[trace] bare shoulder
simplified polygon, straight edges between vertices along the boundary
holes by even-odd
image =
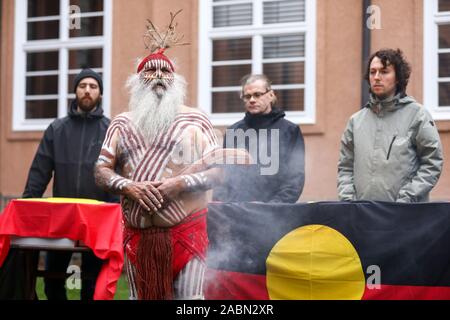
[[[189,113],[200,114],[205,116],[206,114],[201,110],[197,108],[190,107],[185,105],[182,105],[180,108],[180,113]]]
[[[126,123],[131,119],[130,116],[130,112],[123,112],[118,114],[112,119],[112,123]]]
[[[123,112],[118,114],[113,118],[130,118],[130,113],[131,112],[127,111],[125,112]]]
[[[184,117],[182,118],[191,120],[193,125],[195,125],[195,130],[199,129],[199,125],[204,129],[212,130],[213,128],[212,124],[207,114],[203,111],[201,109],[189,107],[184,105],[182,105],[179,110],[179,116]]]
[[[210,125],[210,120],[207,114],[202,110],[198,108],[189,107],[184,105],[182,105],[179,110],[179,114],[183,115],[185,117],[193,117]]]

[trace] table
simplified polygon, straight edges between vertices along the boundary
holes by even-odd
[[[0,266],[2,265],[8,253],[10,246],[26,248],[28,241],[28,247],[32,249],[41,249],[30,238],[40,238],[42,248],[48,248],[55,249],[54,244],[64,245],[58,250],[92,250],[96,256],[105,261],[97,279],[94,299],[113,299],[115,293],[117,281],[121,274],[124,259],[122,241],[122,214],[120,205],[84,199],[47,198],[49,199],[19,199],[11,201],[0,216]],[[79,247],[77,241],[82,241],[87,247]],[[64,241],[54,241],[65,237]],[[42,239],[53,240],[52,243]]]

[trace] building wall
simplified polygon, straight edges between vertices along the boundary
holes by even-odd
[[[314,200],[332,200],[337,198],[336,186],[337,168],[340,135],[345,127],[346,120],[351,114],[359,109],[360,101],[361,54],[362,38],[360,29],[362,9],[361,1],[346,0],[340,1],[327,0],[317,2],[316,73],[316,100],[317,124],[312,126],[302,125],[301,128],[305,136],[306,156],[306,171],[305,188],[301,197],[301,201]]]
[[[1,49],[0,66],[1,73],[0,80],[1,93],[0,97],[1,119],[0,117],[1,140],[0,165],[0,194],[3,196],[17,196],[22,194],[28,170],[37,147],[37,143],[43,132],[30,132],[22,133],[12,132],[12,117],[13,73],[12,73],[14,61],[13,53],[14,43],[14,1],[2,1]]]
[[[316,101],[317,123],[313,125],[302,125],[306,146],[306,184],[301,200],[333,200],[337,198],[336,188],[337,166],[340,139],[348,118],[360,108],[362,71],[361,64],[362,38],[362,0],[317,0],[316,77]],[[166,25],[170,13],[183,8],[178,20],[179,28],[185,35],[185,39],[190,45],[168,49],[167,54],[175,60],[177,72],[186,78],[188,85],[188,105],[201,107],[201,101],[197,101],[198,37],[198,1],[159,0],[113,1],[112,83],[111,110],[112,117],[126,110],[128,97],[124,84],[128,76],[135,71],[137,58],[147,55],[142,39],[147,17],[158,25]],[[22,193],[29,167],[43,132],[12,132],[12,81],[14,36],[14,1],[2,1],[0,77],[0,194],[4,196],[18,196]],[[372,51],[382,47],[401,47],[414,68],[408,92],[421,102],[422,96],[423,18],[422,0],[372,0],[373,4],[380,6],[382,29],[372,31]],[[446,165],[442,176],[432,195],[433,200],[447,199],[450,192],[450,176]],[[446,157],[449,158],[450,126],[449,121],[438,123]]]

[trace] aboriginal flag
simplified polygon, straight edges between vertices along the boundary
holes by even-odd
[[[303,204],[221,203],[210,203],[208,219],[209,248],[205,295],[207,299],[400,299],[450,299],[450,203],[431,203],[409,204],[382,202],[319,202]]]

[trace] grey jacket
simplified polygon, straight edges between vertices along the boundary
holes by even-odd
[[[341,139],[340,158],[338,164],[338,195],[340,200],[366,200],[412,202],[426,202],[429,198],[429,193],[439,179],[443,163],[442,148],[437,128],[429,112],[408,95],[402,98],[397,96],[389,101],[380,103],[372,98],[370,102],[360,111],[351,116]]]

